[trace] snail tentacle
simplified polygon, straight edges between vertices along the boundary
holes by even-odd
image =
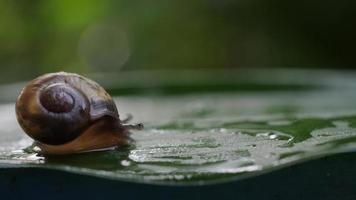
[[[141,123],[137,123],[139,124],[122,124],[123,127],[128,130],[142,130],[144,127],[145,126]]]

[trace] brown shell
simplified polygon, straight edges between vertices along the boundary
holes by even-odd
[[[83,130],[87,129],[96,121],[107,116],[114,119],[119,122],[119,115],[115,103],[107,92],[95,82],[82,76],[72,73],[60,72],[58,73],[52,73],[41,76],[28,83],[22,91],[16,103],[16,112],[19,123],[23,129],[31,138],[44,144],[53,145],[65,144],[73,140],[82,134]]]

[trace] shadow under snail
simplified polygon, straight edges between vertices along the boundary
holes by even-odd
[[[16,114],[18,122],[22,128],[31,138],[35,140],[34,145],[40,148],[40,153],[45,154],[69,154],[104,149],[112,147],[118,147],[127,145],[131,141],[129,129],[142,129],[144,125],[140,124],[130,125],[126,123],[131,119],[120,120],[117,108],[113,100],[105,90],[95,82],[82,76],[72,73],[60,72],[58,73],[52,73],[41,76],[29,82],[21,92],[16,102]]]

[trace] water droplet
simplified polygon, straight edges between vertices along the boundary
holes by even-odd
[[[221,133],[226,133],[228,131],[224,128],[220,128],[219,131]]]
[[[271,134],[270,136],[269,134],[269,139],[277,139],[277,135],[273,134]]]
[[[126,167],[131,165],[131,162],[127,160],[122,160],[120,164],[121,164],[121,165]]]
[[[265,132],[263,133],[259,133],[255,136],[258,137],[269,137],[271,133],[269,132]]]

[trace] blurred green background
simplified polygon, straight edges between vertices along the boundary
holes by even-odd
[[[356,1],[328,1],[238,0],[197,0],[193,1],[175,0],[168,1],[160,0],[155,1],[103,0],[35,0],[31,1],[21,0],[0,0],[0,83],[29,79],[43,73],[62,70],[79,73],[116,72],[123,70],[184,69],[213,69],[250,68],[283,68],[287,67],[310,68],[351,68],[355,66]]]

